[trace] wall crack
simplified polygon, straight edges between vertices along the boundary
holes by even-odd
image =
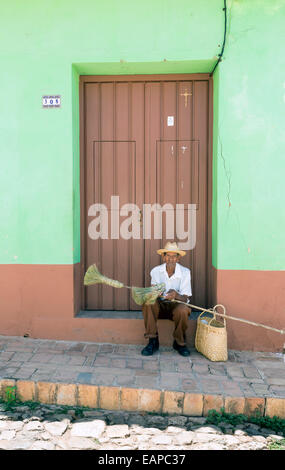
[[[228,205],[230,208],[232,204],[231,203],[231,171],[227,168],[226,161],[223,151],[223,146],[220,137],[218,136],[219,141],[220,145],[220,153],[223,163],[223,165],[227,181],[227,195]]]

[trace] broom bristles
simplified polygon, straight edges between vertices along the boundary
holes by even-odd
[[[99,283],[103,283],[113,287],[120,288],[124,287],[124,284],[118,281],[114,280],[111,279],[101,274],[98,269],[95,263],[88,268],[88,269],[85,274],[84,279],[84,285],[91,285]]]
[[[132,297],[135,302],[139,305],[143,305],[144,304],[149,305],[154,304],[158,297],[162,294],[165,289],[165,284],[163,283],[151,287],[143,288],[136,287],[132,287]]]

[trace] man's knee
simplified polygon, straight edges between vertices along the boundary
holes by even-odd
[[[159,306],[158,302],[153,303],[155,304],[151,304],[143,303],[141,307],[143,308],[141,309],[150,310],[159,310]]]
[[[188,317],[191,311],[187,306],[183,305],[180,305],[176,307],[173,313],[178,316],[183,317]]]

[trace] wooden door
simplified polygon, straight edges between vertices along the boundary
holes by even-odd
[[[103,275],[122,281],[125,285],[148,286],[150,281],[149,273],[152,267],[162,262],[156,251],[166,243],[166,213],[163,214],[161,239],[154,239],[152,234],[150,239],[144,239],[142,219],[140,238],[123,239],[120,232],[121,222],[127,218],[119,215],[123,205],[132,203],[142,211],[144,204],[170,204],[174,209],[174,224],[177,217],[177,207],[185,213],[185,231],[187,224],[188,204],[196,204],[196,245],[180,262],[191,269],[192,275],[193,302],[204,305],[206,296],[207,261],[208,131],[209,97],[208,80],[182,80],[166,76],[148,80],[132,77],[121,77],[112,81],[108,78],[93,77],[90,81],[85,78],[83,99],[84,103],[84,186],[82,190],[84,217],[83,237],[84,270],[95,261]],[[91,310],[139,310],[138,306],[132,300],[128,289],[116,289],[103,285],[85,288],[84,308]],[[95,213],[92,208],[95,203],[105,204],[109,229],[98,239],[90,239],[89,232]],[[117,205],[113,205],[115,195]]]

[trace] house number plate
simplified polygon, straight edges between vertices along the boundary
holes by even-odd
[[[42,106],[45,108],[61,107],[61,96],[59,95],[45,95],[43,96],[42,97]]]

